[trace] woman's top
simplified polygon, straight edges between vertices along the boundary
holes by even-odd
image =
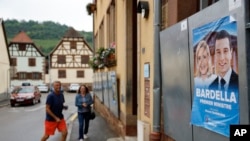
[[[212,75],[205,79],[204,80],[200,77],[196,77],[195,76],[194,81],[196,88],[208,88],[211,83],[216,79],[217,75],[213,74]]]
[[[77,110],[79,113],[90,112],[91,107],[90,106],[92,103],[93,105],[93,100],[91,95],[92,94],[88,93],[84,96],[80,95],[82,94],[77,94],[75,98],[75,105],[77,108]],[[86,103],[87,105],[87,107],[85,107],[84,108],[83,103]]]

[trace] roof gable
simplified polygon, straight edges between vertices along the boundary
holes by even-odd
[[[21,31],[10,41],[13,43],[33,43],[33,42],[29,36],[23,31]]]
[[[67,31],[63,37],[66,38],[83,38],[74,28],[70,27]]]

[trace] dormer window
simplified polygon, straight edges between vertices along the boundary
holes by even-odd
[[[70,44],[70,49],[76,49],[76,41],[71,41]]]
[[[18,47],[19,51],[25,51],[26,49],[26,44],[22,43],[18,44],[19,49]]]

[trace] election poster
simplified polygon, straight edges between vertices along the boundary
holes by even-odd
[[[202,127],[212,131],[223,135],[229,137],[230,125],[233,124],[239,124],[239,103],[238,66],[238,62],[237,29],[237,22],[234,17],[230,15],[211,22],[196,28],[192,30],[193,41],[194,73],[194,80],[193,99],[191,115],[191,124],[195,126]]]

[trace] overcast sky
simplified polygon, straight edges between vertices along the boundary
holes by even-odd
[[[11,19],[23,20],[27,21],[32,20],[40,22],[47,21],[51,21],[73,27],[73,28],[77,30],[91,31],[94,29],[92,28],[93,20],[92,15],[88,15],[86,9],[86,5],[94,0],[0,0],[0,18],[3,18],[4,20]]]

